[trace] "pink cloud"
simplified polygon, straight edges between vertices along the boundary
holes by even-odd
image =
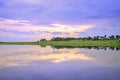
[[[29,21],[25,20],[15,20],[0,18],[0,28],[1,30],[5,30],[10,31],[8,30],[12,31],[27,32],[32,32],[35,34],[33,35],[28,35],[32,37],[46,38],[48,39],[56,36],[63,37],[77,37],[77,33],[80,32],[84,32],[94,27],[94,25],[72,25],[56,24],[51,24],[47,26],[45,25],[35,25],[30,23]],[[55,34],[57,35],[50,34],[53,32],[59,32],[62,34]],[[43,33],[39,33],[41,32],[45,32]],[[45,33],[46,32],[50,32],[49,33]],[[10,35],[9,33],[8,35]],[[24,35],[26,35],[25,33]]]

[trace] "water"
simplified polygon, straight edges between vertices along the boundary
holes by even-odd
[[[54,47],[46,46],[48,47],[43,47],[32,45],[0,45],[0,80],[120,80],[120,50],[117,48],[108,48],[96,47],[98,48],[92,47],[81,48],[76,47],[72,48],[66,47],[68,48],[62,47]]]

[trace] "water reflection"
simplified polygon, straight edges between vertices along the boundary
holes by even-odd
[[[31,64],[36,64],[34,63],[39,61],[46,62],[53,62],[57,63],[66,61],[79,60],[91,60],[93,59],[83,53],[77,54],[76,55],[76,50],[72,49],[73,50],[67,50],[63,49],[59,50],[56,50],[50,47],[42,48],[38,46],[37,47],[33,47],[33,48],[30,47],[26,49],[25,47],[24,47],[20,49],[20,46],[18,49],[18,51],[17,51],[13,48],[7,50],[7,51],[2,50],[0,51],[4,53],[3,55],[1,52],[0,57],[0,68],[1,66],[3,67],[18,66],[23,65],[27,65],[33,63]],[[9,55],[4,55],[7,53],[9,53]],[[17,47],[13,46],[11,47],[15,47],[15,48]],[[32,51],[28,51],[30,50],[32,49]]]
[[[73,48],[83,48],[90,49],[94,49],[101,50],[99,49],[109,50],[107,49],[116,50],[120,50],[120,47],[107,47],[95,46],[52,46],[52,47],[57,49],[66,48],[72,49]],[[44,45],[44,47],[45,47],[45,46]]]
[[[53,47],[47,46],[48,47],[33,46],[14,45],[13,46],[11,45],[7,46],[9,45],[2,45],[4,46],[0,46],[0,67],[5,67],[26,65],[30,65],[33,64],[31,65],[37,64],[42,62],[43,63],[57,63],[71,61],[78,61],[82,60],[86,61],[84,60],[91,61],[89,60],[94,61],[96,61],[101,60],[98,62],[107,63],[111,63],[115,65],[120,65],[117,63],[119,60],[117,57],[119,57],[120,57],[120,55],[119,55],[115,53],[119,53],[119,51],[117,51],[117,48],[109,47],[110,48],[102,47],[78,47],[80,48],[76,47],[62,47],[64,46],[60,47],[56,46]],[[107,55],[104,53],[110,53],[109,55],[107,54]],[[114,50],[115,51],[110,51],[110,50]],[[114,54],[116,55],[118,56],[114,56]],[[107,51],[107,52],[105,51],[106,49]],[[111,54],[112,52],[113,54]],[[99,50],[101,51],[98,51]]]
[[[48,46],[44,47],[28,45],[0,45],[0,80],[120,80],[120,75],[119,77],[120,71],[120,62],[119,64],[120,58],[120,51],[115,49],[113,50],[110,48],[106,48],[106,52],[103,48],[103,47],[96,49],[98,48],[90,48],[92,47],[86,48],[82,48],[74,47],[76,48],[56,47],[58,48],[54,47],[55,48]]]
[[[59,53],[59,52],[56,54],[52,53],[44,55],[40,54],[33,54],[35,53],[31,54],[22,54],[9,56],[1,57],[0,60],[0,66],[5,66],[3,67],[8,66],[14,66],[25,65],[33,63],[34,65],[33,61],[34,62],[40,61],[38,62],[42,61],[46,62],[45,61],[49,62],[47,61],[51,62],[55,62],[55,63],[67,61],[76,60],[91,60],[93,59],[89,57],[84,54],[76,54],[75,55],[74,50],[72,50],[67,53],[63,53],[65,52],[62,53]]]

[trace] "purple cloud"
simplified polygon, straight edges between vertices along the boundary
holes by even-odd
[[[39,38],[45,37],[43,38],[47,38],[55,36],[62,36],[62,35],[66,37],[67,36],[84,36],[101,35],[108,34],[106,35],[116,34],[120,34],[120,30],[119,32],[120,26],[119,22],[120,20],[120,4],[119,6],[120,1],[118,0],[74,0],[0,0],[0,29],[3,30],[2,33],[5,34],[5,32],[9,37],[9,34],[6,33],[8,33],[14,34],[15,36],[22,35],[20,38],[21,40],[23,35],[26,36],[26,34],[30,36],[32,36],[31,39],[31,41],[33,37],[36,37],[37,40],[37,35]],[[5,39],[7,38],[3,39],[5,35],[0,35],[0,40],[7,40]],[[52,25],[53,24],[59,24],[59,26]],[[85,27],[86,25],[90,27],[87,28]],[[82,25],[84,25],[85,26],[81,28]],[[69,33],[69,35],[67,34],[64,33]],[[35,35],[30,35],[30,34],[34,34]],[[40,34],[42,36],[40,37],[39,36]],[[60,27],[61,24],[62,27]],[[82,29],[86,28],[85,29],[85,30]],[[49,37],[47,36],[48,34],[49,36]],[[9,40],[10,36],[8,39]],[[92,24],[92,28],[91,26]]]

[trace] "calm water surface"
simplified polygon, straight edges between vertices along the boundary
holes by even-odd
[[[103,49],[99,49],[90,48],[92,49],[84,48],[54,48],[47,46],[48,47],[44,47],[29,45],[0,45],[0,80],[120,80],[120,50],[114,50],[107,48]]]

